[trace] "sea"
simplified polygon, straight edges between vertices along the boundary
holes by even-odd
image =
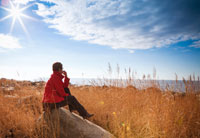
[[[83,78],[71,78],[70,83],[77,86],[84,85],[102,86],[106,85],[107,86],[115,86],[122,87],[133,86],[139,89],[144,89],[150,87],[156,87],[162,90],[162,91],[166,91],[183,92],[188,92],[192,90],[194,92],[199,92],[200,90],[200,81],[193,81],[173,80],[143,80],[135,79],[137,80],[119,79],[105,79]]]

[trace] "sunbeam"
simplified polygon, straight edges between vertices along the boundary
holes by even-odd
[[[13,17],[12,24],[11,23],[10,34],[12,32],[16,19],[16,17]]]

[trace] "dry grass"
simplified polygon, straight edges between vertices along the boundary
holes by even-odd
[[[119,138],[141,138],[158,137],[165,138],[190,137],[195,138],[200,137],[200,92],[194,91],[192,86],[185,94],[181,94],[168,91],[163,92],[155,86],[145,89],[139,90],[132,86],[124,87],[114,87],[123,82],[116,82],[107,80],[103,83],[105,84],[109,82],[109,86],[70,86],[71,92],[85,107],[89,112],[96,114],[90,120],[109,131]],[[21,138],[24,137],[38,137],[38,134],[35,130],[37,118],[40,116],[42,110],[41,107],[41,101],[44,89],[44,85],[39,83],[38,85],[33,84],[30,82],[19,82],[12,80],[1,79],[0,82],[1,86],[0,93],[0,137],[12,136]],[[7,87],[12,86],[16,89],[10,91]],[[184,80],[186,84],[192,83],[192,80],[188,81]],[[4,95],[16,95],[13,97]],[[129,78],[126,83],[129,82]]]
[[[151,137],[164,137],[168,138],[181,137],[200,137],[200,102],[195,93],[189,93],[184,96],[180,95],[174,95],[170,92],[161,93],[157,88],[151,88],[144,90],[136,90],[130,87],[126,88],[114,88],[116,87],[100,88],[91,87],[89,88],[71,88],[73,93],[87,108],[91,112],[95,114],[95,117],[90,120],[110,131],[116,136],[120,138],[134,138],[142,137],[140,138]]]

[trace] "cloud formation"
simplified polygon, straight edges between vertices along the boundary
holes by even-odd
[[[13,0],[14,3],[26,5],[28,3],[32,1],[35,1],[33,0]]]
[[[39,9],[35,11],[38,15],[44,17],[43,21],[48,24],[50,28],[54,28],[61,34],[68,36],[72,39],[77,40],[84,40],[94,44],[109,46],[115,49],[121,48],[134,49],[148,49],[154,47],[162,47],[182,41],[191,40],[200,40],[200,1],[198,0],[175,0],[177,1],[170,0],[166,1],[154,0],[65,0],[67,1],[59,0],[42,0],[43,2],[37,4]]]
[[[195,41],[191,46],[190,44],[190,47],[199,48],[200,48],[200,39],[199,41]]]
[[[22,46],[20,44],[18,39],[17,38],[10,35],[0,34],[0,48],[7,49],[11,49],[22,48]],[[2,50],[0,51],[5,51],[3,50]]]

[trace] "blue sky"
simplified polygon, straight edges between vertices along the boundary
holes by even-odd
[[[179,79],[186,78],[190,75],[200,76],[200,26],[200,0],[178,0],[174,1],[170,0],[165,1],[155,0],[61,0],[16,0],[11,1],[14,6],[19,5],[19,9],[27,7],[22,13],[32,18],[21,16],[20,17],[24,25],[24,28],[17,18],[11,30],[14,15],[4,20],[4,18],[12,13],[4,9],[12,9],[8,0],[1,0],[0,17],[0,77],[17,79],[22,80],[32,80],[49,77],[52,72],[51,69],[52,63],[59,61],[63,63],[64,69],[68,72],[68,76],[72,78],[86,78],[107,77],[108,62],[110,63],[115,73],[117,63],[120,67],[121,71],[120,75],[124,76],[124,69],[129,67],[134,71],[137,78],[141,78],[144,74],[153,76],[153,70],[155,67],[157,74],[157,79],[175,79],[175,73],[178,75]],[[112,77],[116,76],[114,73]]]

